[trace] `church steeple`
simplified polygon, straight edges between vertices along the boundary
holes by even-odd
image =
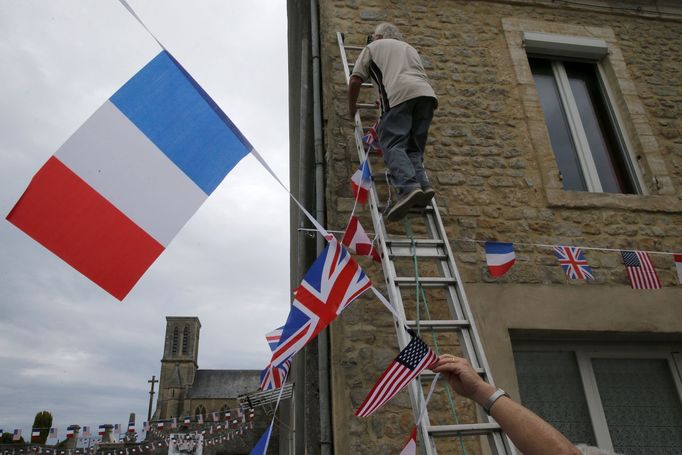
[[[175,317],[167,316],[167,322],[163,357],[161,361],[161,369],[158,399],[154,419],[166,419],[172,417],[179,417],[185,412],[184,401],[187,388],[192,385],[198,365],[198,356],[199,334],[201,326],[198,317]]]

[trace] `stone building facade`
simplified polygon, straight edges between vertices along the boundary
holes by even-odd
[[[682,38],[682,8],[675,1],[595,0],[568,1],[534,0],[400,1],[392,0],[320,0],[314,3],[289,1],[291,186],[312,213],[324,214],[327,229],[343,231],[354,203],[349,181],[359,164],[346,104],[346,86],[336,33],[343,32],[347,44],[361,45],[379,22],[394,22],[419,51],[439,100],[427,147],[425,165],[436,190],[438,204],[497,385],[559,427],[574,441],[615,448],[623,453],[678,453],[682,431],[682,290],[671,255],[650,254],[663,286],[658,290],[631,290],[619,250],[682,252]],[[329,348],[312,346],[291,367],[299,393],[288,424],[298,431],[288,447],[298,454],[303,447],[310,453],[398,453],[414,420],[405,391],[369,420],[352,416],[371,385],[398,351],[392,319],[374,298],[366,297],[353,304],[330,328]],[[602,164],[590,136],[593,125],[583,116],[583,102],[601,112],[598,122],[614,125],[607,140],[616,148],[618,190],[601,173]],[[597,248],[583,250],[596,278],[589,282],[567,279],[548,245],[570,245]],[[517,263],[503,278],[492,278],[487,271],[481,240],[514,242]],[[308,225],[292,208],[292,285],[296,285],[315,252],[315,243],[297,228]],[[439,445],[439,453],[479,453],[486,448],[475,438],[460,441],[454,437]],[[563,147],[576,147],[582,177],[572,177]],[[359,259],[377,286],[384,282],[381,267]],[[472,418],[473,408],[459,397],[452,398],[462,420]],[[551,112],[568,122],[571,136],[562,142]],[[442,385],[433,398],[435,409],[449,399]],[[443,348],[457,352],[457,339],[440,341]],[[376,93],[364,88],[364,102],[372,102]],[[361,222],[371,231],[371,218],[361,211]],[[558,96],[561,111],[551,111],[553,95]],[[669,444],[669,452],[650,450],[659,443]],[[577,99],[581,83],[590,99]]]

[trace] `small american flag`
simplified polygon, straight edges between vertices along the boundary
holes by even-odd
[[[219,413],[217,412],[213,412],[212,414],[212,418],[214,422],[217,422],[219,419]]]
[[[396,395],[423,370],[432,365],[438,358],[434,352],[412,331],[408,330],[412,338],[410,342],[400,353],[384,372],[355,413],[358,417],[366,417],[370,415]]]
[[[621,251],[624,263],[631,285],[632,289],[660,289],[662,286],[659,278],[648,254],[642,251]]]
[[[591,268],[588,264],[581,249],[577,247],[563,246],[554,247],[555,254],[561,266],[569,279],[592,280],[594,279]]]

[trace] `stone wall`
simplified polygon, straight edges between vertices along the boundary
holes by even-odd
[[[353,204],[349,180],[359,163],[346,106],[346,86],[335,32],[344,32],[347,44],[362,44],[378,22],[393,21],[421,54],[439,100],[427,147],[426,166],[437,193],[437,199],[465,286],[497,289],[502,296],[505,286],[525,285],[525,293],[557,286],[577,287],[588,301],[592,292],[603,300],[612,286],[623,299],[637,299],[637,293],[627,295],[628,281],[618,252],[591,251],[585,252],[597,278],[594,283],[568,282],[550,250],[526,244],[561,244],[666,251],[682,251],[682,76],[679,70],[682,63],[682,27],[680,21],[604,11],[561,7],[550,2],[321,0],[321,24],[328,228],[343,230]],[[525,84],[513,46],[515,28],[504,21],[525,26],[581,28],[585,33],[600,34],[621,53],[608,56],[616,74],[625,74],[616,91],[633,135],[647,196],[565,192],[556,186],[546,132],[537,122],[539,103],[531,85]],[[335,446],[337,453],[387,453],[398,451],[412,426],[409,398],[405,391],[372,418],[361,420],[352,415],[382,370],[398,352],[391,317],[373,297],[355,302],[332,327],[332,342]],[[492,279],[487,272],[482,247],[470,240],[514,241],[518,262],[504,278]],[[682,301],[671,256],[651,256],[666,290],[661,299]],[[451,453],[478,452],[478,440],[451,443]],[[380,286],[383,282],[381,267],[360,260],[371,278]],[[456,398],[460,420],[473,419],[471,406]],[[456,352],[458,340],[440,340],[441,348]],[[448,403],[447,391],[440,389],[433,402]],[[369,231],[372,225],[366,211],[361,213],[361,221]],[[362,95],[367,103],[377,96],[367,87]],[[616,309],[601,308],[603,318]],[[578,328],[584,323],[578,318],[570,328]],[[509,335],[497,334],[508,343]],[[433,346],[430,334],[423,338]],[[513,376],[513,366],[504,373]],[[682,326],[665,329],[682,331]],[[484,341],[494,336],[483,333]],[[431,295],[435,302],[443,296]]]

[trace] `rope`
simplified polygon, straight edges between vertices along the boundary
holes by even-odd
[[[409,238],[411,243],[411,251],[414,269],[416,293],[416,313],[417,331],[418,337],[420,332],[420,301],[423,301],[426,314],[428,320],[432,320],[424,288],[420,283],[419,265],[416,253],[416,244],[409,218],[405,217],[403,223],[405,228],[406,234]],[[460,423],[456,408],[449,385],[445,387],[448,398],[449,405],[452,412],[453,418],[456,424]],[[436,354],[440,355],[436,334],[432,327],[431,332]],[[461,434],[458,438],[464,455],[468,454]]]

